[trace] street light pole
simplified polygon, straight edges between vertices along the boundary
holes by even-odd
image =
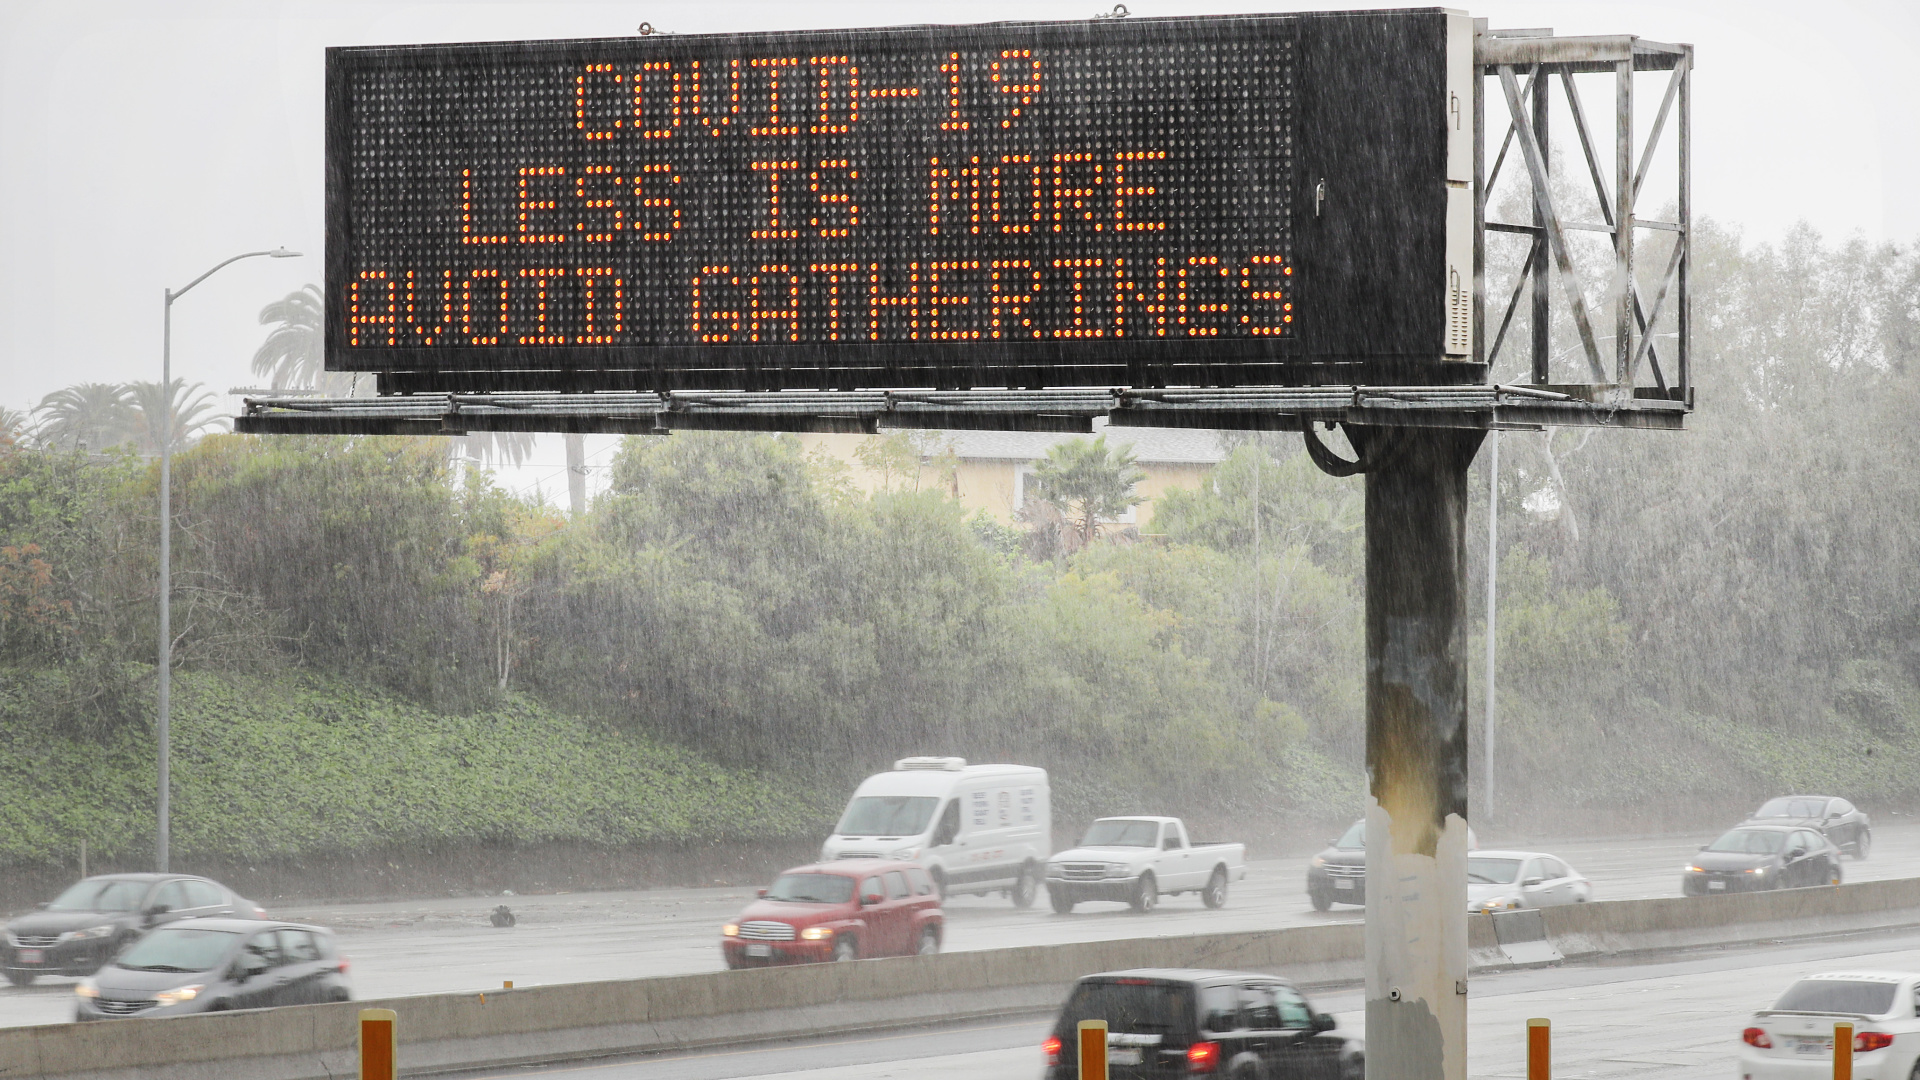
[[[1484,809],[1487,825],[1492,825],[1495,801],[1495,743],[1497,720],[1496,673],[1496,599],[1498,563],[1497,519],[1498,511],[1499,430],[1493,430],[1488,437],[1490,470],[1487,576],[1485,632],[1485,693],[1483,763]]]
[[[156,731],[158,747],[156,869],[162,873],[169,871],[170,809],[170,695],[171,633],[170,618],[171,448],[175,429],[170,359],[171,314],[173,302],[223,267],[239,260],[259,256],[278,258],[298,257],[300,253],[281,248],[243,253],[220,262],[178,290],[164,289],[162,393],[166,394],[166,409],[160,441],[159,517],[160,537],[158,588],[159,610],[158,625],[157,718]]]

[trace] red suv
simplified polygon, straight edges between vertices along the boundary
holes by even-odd
[[[915,863],[855,859],[805,866],[786,871],[733,921],[722,928],[722,951],[728,968],[899,955],[932,954],[940,949],[945,924],[938,891],[926,871]]]

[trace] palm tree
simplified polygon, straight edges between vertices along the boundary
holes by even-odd
[[[1115,519],[1145,499],[1133,493],[1135,487],[1146,475],[1136,467],[1131,443],[1108,449],[1104,434],[1091,439],[1070,439],[1054,445],[1034,467],[1031,474],[1034,496],[1058,507],[1077,533],[1080,548],[1092,542],[1102,522]]]
[[[128,388],[122,384],[82,383],[46,395],[34,411],[43,417],[38,432],[39,440],[47,446],[101,450],[139,437],[138,419],[132,407]]]
[[[0,444],[17,445],[26,441],[30,434],[30,418],[28,414],[17,410],[0,407]]]
[[[324,362],[323,301],[320,288],[310,284],[262,308],[259,320],[264,325],[276,324],[252,358],[251,366],[254,374],[268,377],[273,390],[317,390],[329,396],[358,396],[360,381],[350,373],[326,371]]]
[[[203,391],[200,382],[188,387],[182,379],[176,379],[165,389],[157,382],[136,382],[127,387],[129,403],[139,422],[139,440],[141,452],[148,455],[158,454],[167,432],[167,416],[172,415],[171,446],[178,450],[203,431],[221,429],[226,419],[217,414],[216,400],[211,393]]]

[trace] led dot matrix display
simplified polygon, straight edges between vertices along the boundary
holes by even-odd
[[[1405,284],[1437,288],[1445,273],[1426,264],[1444,244],[1445,27],[1440,12],[1156,20],[329,50],[328,361],[334,369],[434,373],[445,388],[991,386],[1325,381],[1355,366],[1442,361],[1439,332]],[[1368,77],[1398,97],[1375,108],[1351,94]],[[1364,204],[1412,193],[1400,206]]]

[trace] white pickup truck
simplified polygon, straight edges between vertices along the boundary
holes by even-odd
[[[1096,820],[1075,848],[1051,856],[1046,867],[1046,884],[1055,913],[1069,914],[1077,903],[1089,901],[1126,901],[1137,912],[1153,911],[1160,896],[1199,891],[1207,908],[1220,908],[1226,901],[1229,883],[1245,878],[1244,845],[1237,843],[1192,843],[1181,819],[1168,817],[1113,817]]]

